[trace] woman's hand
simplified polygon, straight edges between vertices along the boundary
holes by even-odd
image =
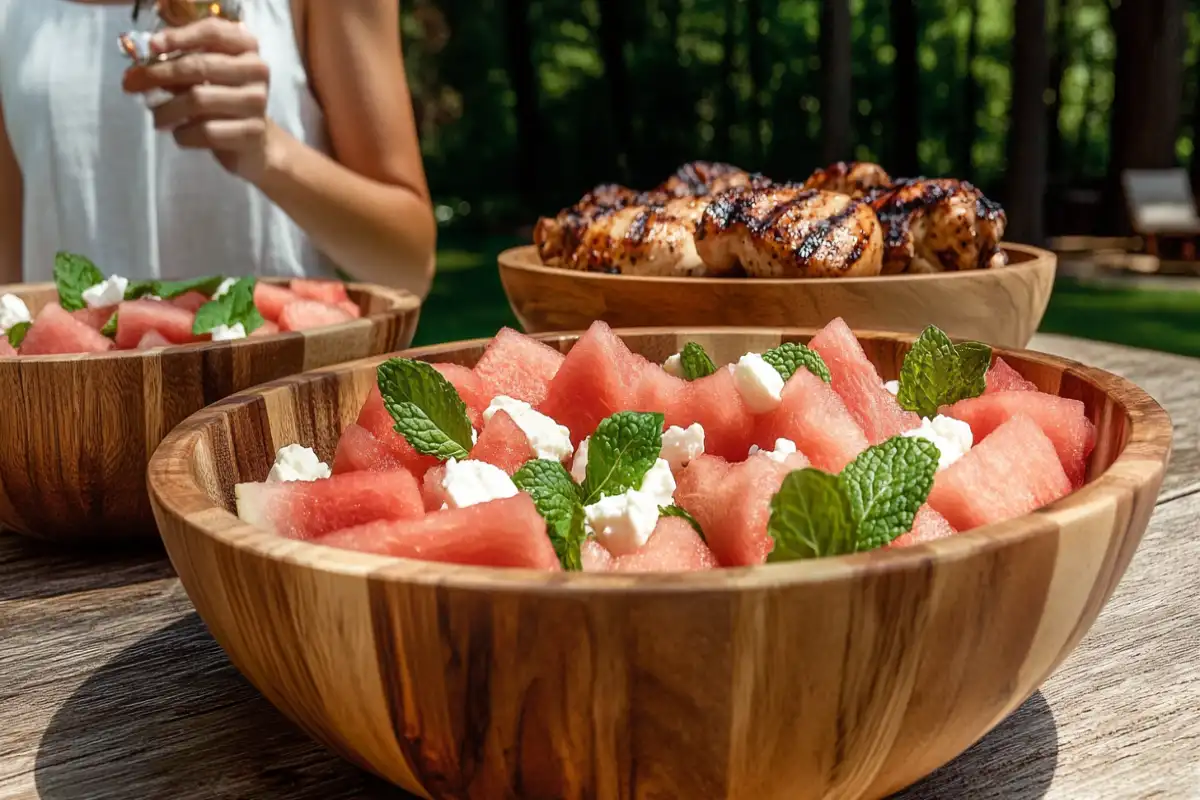
[[[150,44],[154,54],[185,52],[181,57],[129,69],[123,81],[126,92],[143,94],[155,90],[165,90],[175,96],[153,109],[155,127],[161,130],[171,130],[177,143],[183,148],[211,150],[223,167],[253,183],[258,182],[267,170],[272,145],[279,132],[266,116],[270,70],[258,53],[258,40],[244,25],[213,17],[181,27],[164,29],[155,34]]]

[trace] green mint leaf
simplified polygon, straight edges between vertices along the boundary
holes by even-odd
[[[9,328],[6,334],[9,344],[14,348],[19,348],[32,324],[31,322],[19,322]]]
[[[197,310],[192,333],[200,335],[210,332],[219,325],[231,326],[241,323],[248,335],[263,325],[264,320],[254,303],[254,290],[257,280],[251,276],[239,279],[221,298],[207,302]],[[221,281],[217,279],[218,286]]]
[[[210,297],[215,293],[224,280],[224,276],[216,275],[181,281],[142,281],[130,282],[125,294],[127,300],[135,299],[149,295],[153,295],[165,299],[172,299],[194,291]]]
[[[985,377],[991,358],[991,348],[977,342],[965,342],[955,346],[946,334],[934,326],[929,326],[922,333],[906,356],[901,369],[897,399],[902,408],[931,418],[937,415],[939,407],[982,394],[986,386]]]
[[[700,525],[691,514],[681,507],[673,504],[672,505],[660,506],[659,509],[660,516],[671,517],[678,517],[687,521],[699,536],[701,540],[706,542],[706,538]]]
[[[807,369],[826,383],[831,383],[831,375],[826,364],[818,352],[804,345],[796,343],[787,342],[769,350],[762,354],[762,358],[779,372],[786,383],[797,370],[802,367]]]
[[[680,353],[680,360],[683,377],[690,382],[715,373],[717,368],[715,364],[701,345],[694,342],[687,342],[683,347]]]
[[[400,358],[393,358],[380,364],[377,370],[378,384],[385,406],[395,421],[395,430],[405,437],[418,452],[436,457],[443,461],[452,457],[461,460],[466,459],[472,446],[472,427],[466,413],[466,407],[454,386],[434,368],[427,363]]]
[[[768,533],[774,541],[774,548],[768,556],[768,562],[778,562],[846,554],[856,551],[855,527],[849,500],[839,484],[838,477],[813,468],[805,468],[788,474],[770,504],[771,513],[768,525]]]
[[[531,496],[539,513],[546,520],[547,531],[564,569],[568,571],[578,571],[582,569],[580,547],[585,537],[583,506],[580,500],[579,489],[561,463],[546,459],[536,459],[526,462],[513,476],[513,481],[517,488]]]
[[[642,481],[661,453],[664,414],[626,411],[612,415],[601,422],[590,440],[585,480],[582,492],[585,505],[593,503],[603,497],[615,495],[640,487]]]
[[[130,280],[125,290],[124,299],[128,301],[142,298],[148,296],[153,295],[157,296],[157,290],[158,282],[153,280]]]
[[[83,292],[105,280],[104,274],[85,256],[59,251],[55,256],[54,277],[59,296],[59,303],[65,310],[72,311],[83,309],[86,305],[82,297]]]
[[[839,477],[839,485],[849,501],[856,530],[856,550],[861,551],[879,548],[912,529],[915,515],[930,493],[941,454],[936,445],[924,438],[896,436],[878,445],[867,448],[845,467]]]
[[[118,317],[118,312],[114,312],[110,318],[100,330],[101,334],[109,338],[115,338],[117,333]]]

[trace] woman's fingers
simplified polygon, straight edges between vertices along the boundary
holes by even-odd
[[[267,124],[265,119],[260,117],[253,119],[209,119],[188,124],[176,129],[173,135],[180,147],[191,149],[203,149],[217,151],[243,151],[260,142],[265,138]]]
[[[125,73],[124,90],[133,93],[141,93],[156,89],[175,90],[184,87],[206,84],[237,86],[255,83],[266,83],[270,76],[269,66],[254,52],[235,56],[211,53],[192,53],[176,59],[132,68]]]
[[[211,17],[198,22],[179,27],[168,27],[156,33],[151,40],[151,49],[156,55],[185,51],[203,51],[236,55],[248,52],[258,52],[258,42],[255,36],[242,24],[216,17]]]
[[[264,117],[267,108],[268,92],[266,85],[262,83],[236,87],[217,85],[196,85],[154,109],[154,124],[157,129],[172,129],[199,118],[230,119]]]

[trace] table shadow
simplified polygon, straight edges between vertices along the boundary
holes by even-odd
[[[174,572],[161,541],[156,539],[118,546],[95,543],[57,543],[31,539],[0,528],[0,601],[49,599],[66,594],[114,588],[173,577]]]

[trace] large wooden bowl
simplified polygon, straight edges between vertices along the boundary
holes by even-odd
[[[1038,513],[922,546],[806,562],[675,575],[570,574],[463,567],[373,556],[286,540],[250,527],[231,513],[235,483],[265,478],[277,447],[299,440],[330,459],[341,428],[354,420],[372,382],[378,358],[307,373],[222,401],[181,424],[160,447],[148,468],[151,497],[169,555],[199,613],[238,668],[291,719],[342,756],[415,793],[444,798],[879,798],[920,778],[965,750],[1032,694],[1086,633],[1123,574],[1150,518],[1168,457],[1172,430],[1167,414],[1146,394],[1120,377],[1047,355],[1004,352],[1004,357],[1044,389],[1083,400],[1099,430],[1089,485]],[[783,340],[806,341],[808,332],[669,332],[662,329],[620,332],[635,351],[660,360],[690,339],[703,342],[718,363]],[[904,335],[863,334],[864,347],[886,377],[894,377],[908,344]],[[411,351],[418,358],[473,364],[486,343],[468,342]],[[574,336],[547,338],[567,350]]]
[[[582,330],[598,318],[615,327],[661,326],[666,327],[726,326],[820,327],[839,316],[856,329],[918,332],[933,323],[954,337],[983,341],[1001,347],[1025,347],[1038,328],[1053,288],[1057,256],[1046,250],[1007,243],[1010,264],[1004,268],[925,275],[903,275],[834,279],[781,279],[638,277],[578,271],[543,266],[533,245],[509,249],[499,255],[500,276],[511,306],[527,332]]]
[[[154,449],[174,426],[211,402],[248,387],[313,368],[395,350],[410,345],[419,318],[420,300],[411,294],[373,285],[351,284],[347,290],[363,311],[362,319],[309,331],[231,341],[202,343],[143,352],[127,351],[95,355],[0,357],[0,527],[39,538],[61,540],[155,539],[156,530],[145,486],[145,468]],[[0,292],[20,295],[35,314],[45,303],[58,301],[53,284],[0,285]]]

